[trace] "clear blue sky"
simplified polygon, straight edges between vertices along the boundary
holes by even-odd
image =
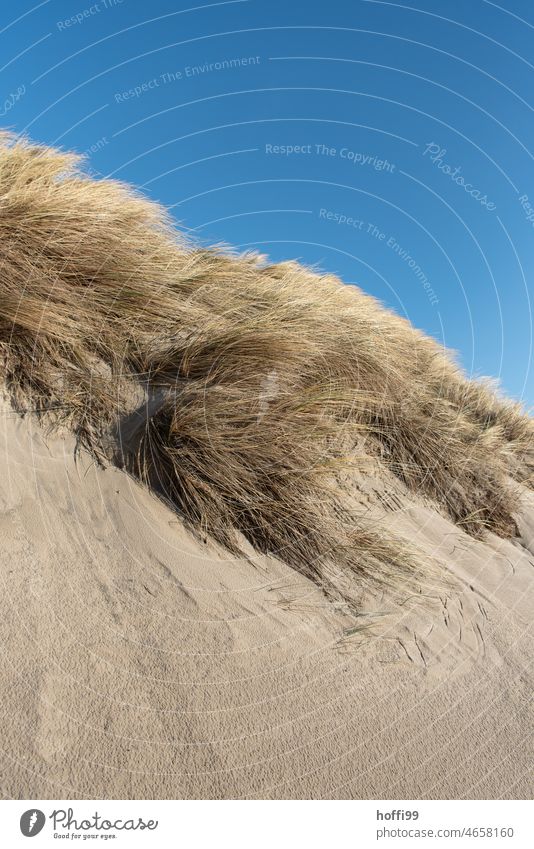
[[[413,0],[408,4],[359,0],[328,0],[320,3],[273,0],[239,0],[201,5],[194,2],[114,0],[50,0],[36,4],[26,1],[3,5],[0,16],[2,104],[0,124],[46,143],[88,152],[90,168],[100,175],[112,175],[140,186],[148,195],[172,207],[177,221],[206,241],[258,248],[275,260],[295,257],[338,273],[347,284],[353,282],[456,351],[468,374],[498,377],[504,390],[530,407],[534,401],[531,294],[534,269],[534,7],[529,0]]]

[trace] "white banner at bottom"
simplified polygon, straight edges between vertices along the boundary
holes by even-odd
[[[0,801],[3,847],[80,845],[130,847],[180,847],[236,849],[323,849],[331,845],[346,849],[366,849],[373,846],[418,849],[452,849],[456,847],[504,847],[508,849],[530,849],[534,848],[533,803],[525,801],[212,801],[108,800],[52,801]]]

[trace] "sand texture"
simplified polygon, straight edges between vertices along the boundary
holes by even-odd
[[[2,748],[1,785],[3,798],[526,798],[532,794],[532,616],[534,593],[534,496],[523,494],[518,539],[506,541],[490,534],[482,541],[471,538],[432,507],[399,489],[396,508],[383,517],[453,579],[454,586],[394,604],[383,597],[367,598],[356,618],[325,598],[317,586],[277,560],[250,551],[250,558],[229,556],[193,537],[167,506],[118,468],[99,468],[87,454],[74,458],[74,440],[69,434],[48,436],[29,416],[22,420],[5,403],[1,413],[0,549],[2,584],[1,621]]]

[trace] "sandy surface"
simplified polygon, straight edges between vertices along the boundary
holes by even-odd
[[[3,797],[42,798],[296,798],[523,798],[532,795],[532,624],[534,605],[534,502],[526,500],[520,523],[522,539],[509,544],[491,536],[484,543],[475,541],[424,504],[401,497],[391,520],[458,581],[459,589],[449,593],[438,591],[395,608],[379,598],[373,608],[387,613],[378,627],[373,617],[358,619],[371,630],[347,636],[351,622],[312,585],[272,558],[227,558],[190,536],[167,508],[118,469],[100,469],[85,457],[75,463],[71,438],[46,438],[35,422],[21,421],[4,405],[0,414],[1,478],[0,482],[1,656],[1,784]]]

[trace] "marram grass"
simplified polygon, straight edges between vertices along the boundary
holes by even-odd
[[[470,534],[478,536],[489,530],[507,538],[514,534],[519,484],[533,486],[532,420],[518,406],[497,396],[489,385],[467,380],[441,347],[355,287],[292,262],[271,265],[258,255],[235,256],[221,249],[198,247],[176,232],[165,211],[121,183],[84,176],[78,157],[3,134],[0,140],[0,369],[14,407],[22,412],[33,410],[51,423],[69,426],[80,444],[102,460],[112,457],[173,507],[191,528],[237,554],[245,538],[256,550],[278,556],[328,591],[336,588],[351,602],[362,587],[409,580],[417,560],[401,541],[369,518],[363,505],[347,497],[346,479],[354,467],[365,475],[365,457],[431,502]]]

